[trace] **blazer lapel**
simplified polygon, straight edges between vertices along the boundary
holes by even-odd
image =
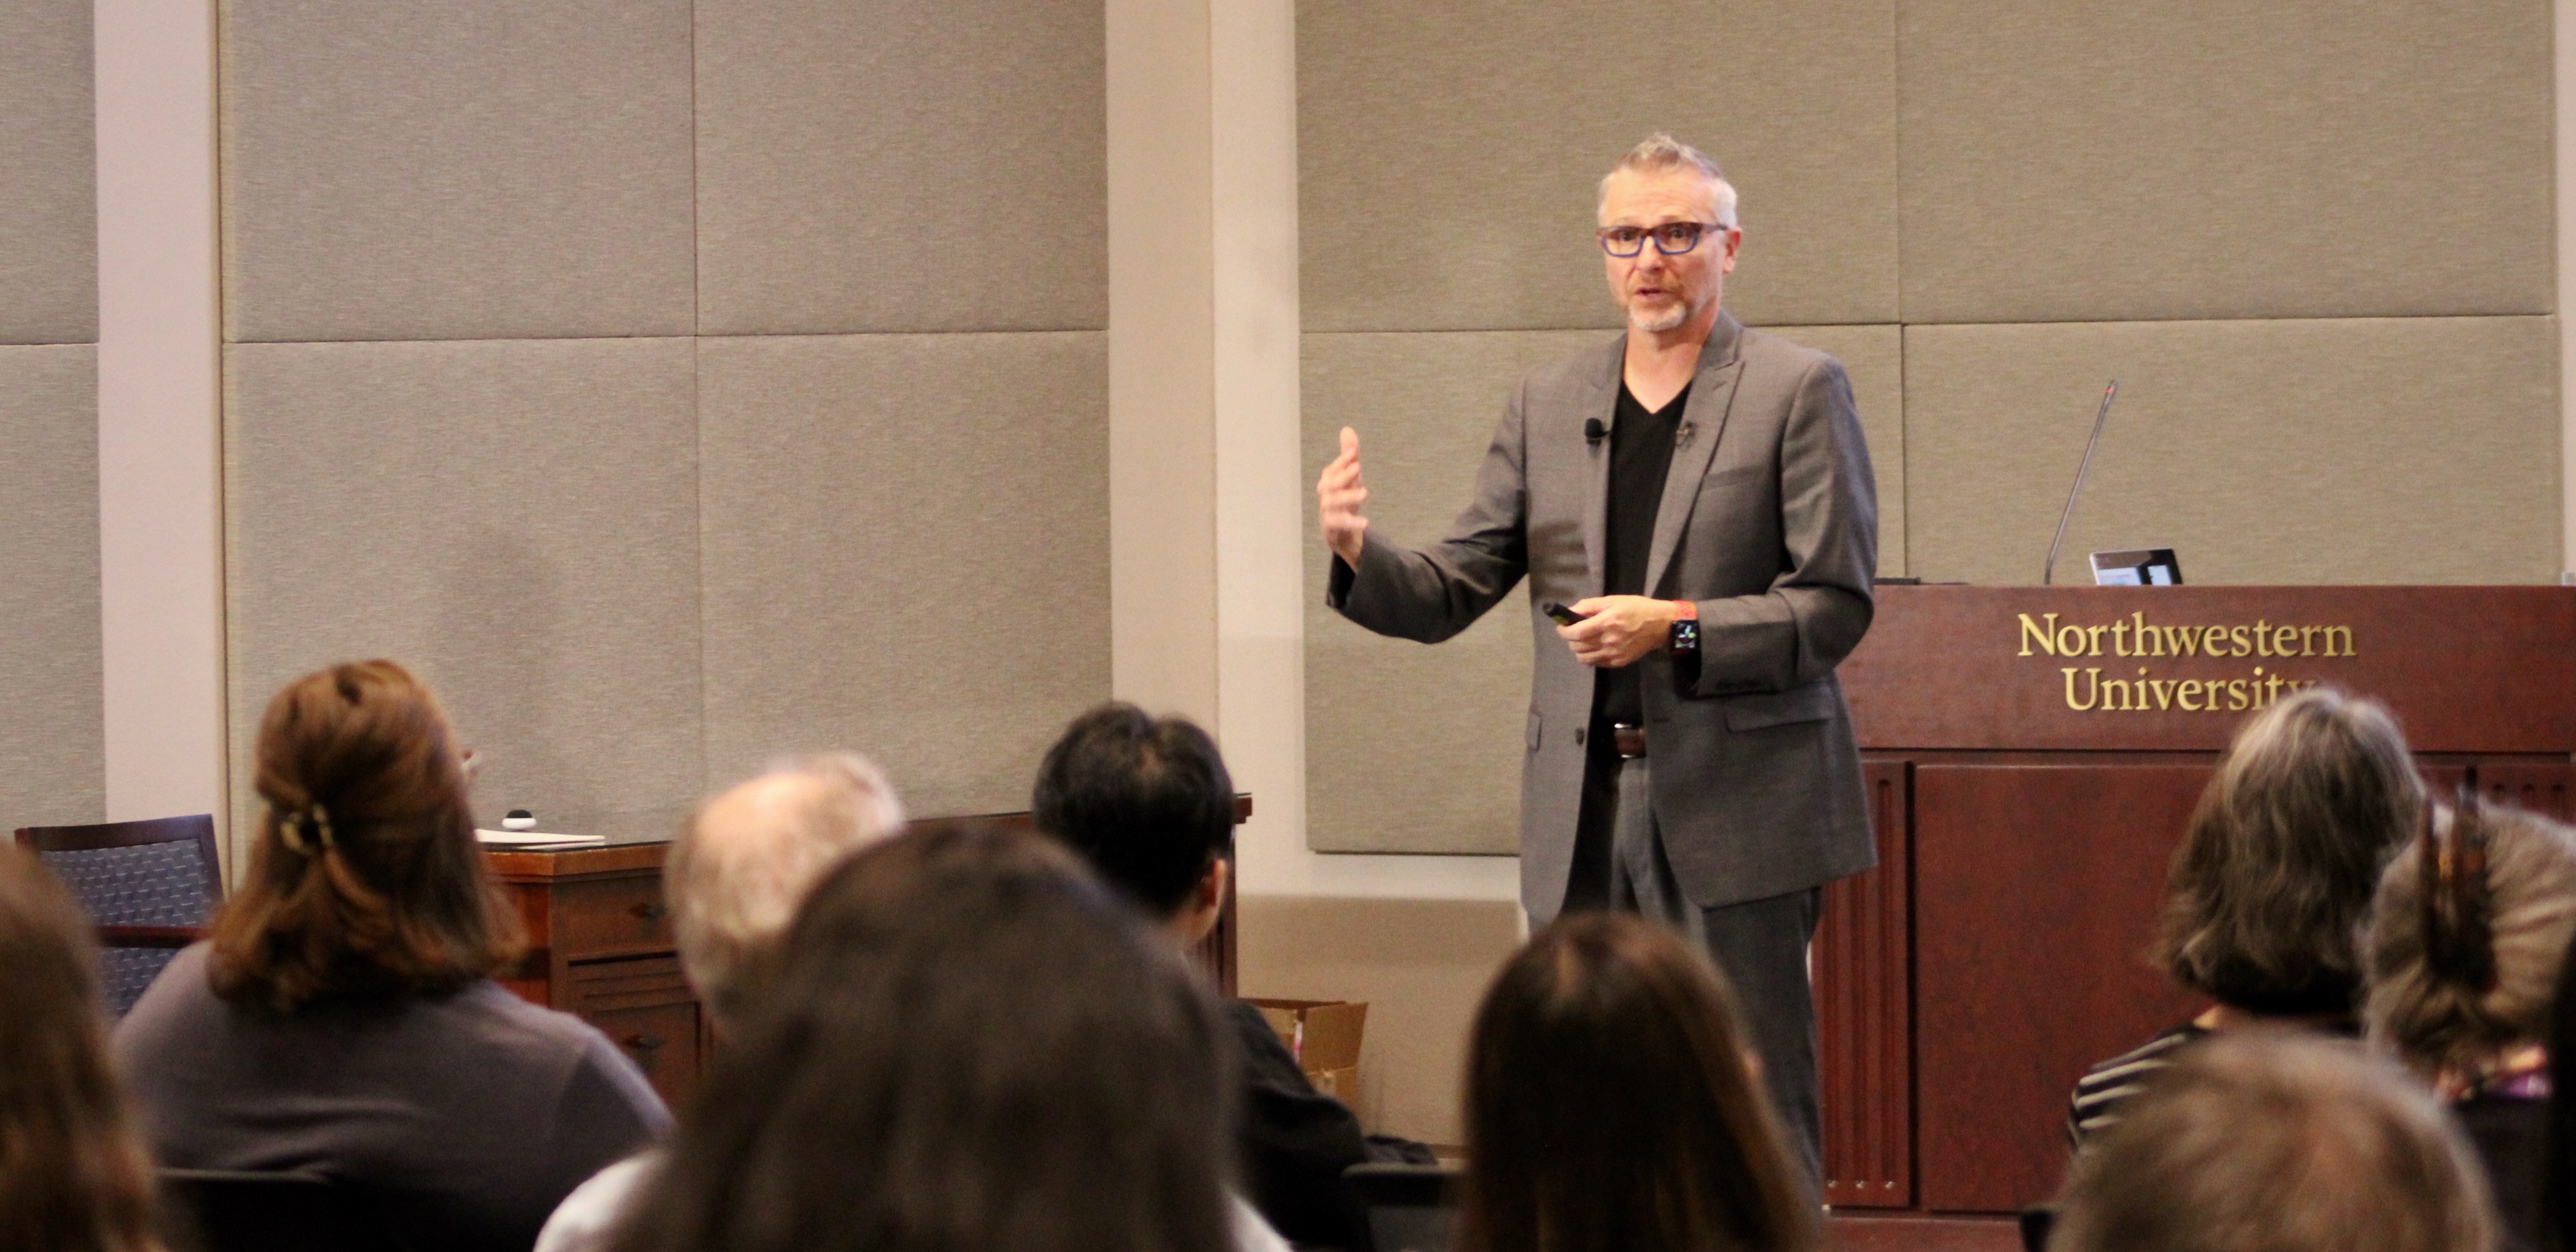
[[[1586,563],[1581,599],[1601,596],[1606,575],[1606,513],[1612,442],[1606,438],[1584,442],[1587,469],[1580,527]],[[1578,405],[1577,428],[1583,419],[1597,419],[1607,428],[1615,419],[1624,363],[1624,335],[1612,341],[1601,368],[1594,370],[1591,383]]]
[[[1725,425],[1742,367],[1738,350],[1741,325],[1722,311],[1704,348],[1686,406],[1656,516],[1644,586],[1646,595],[1655,595],[1689,522],[1701,481],[1711,463]]]

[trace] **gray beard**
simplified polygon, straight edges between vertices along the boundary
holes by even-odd
[[[1629,320],[1633,327],[1640,331],[1648,333],[1662,333],[1676,329],[1688,321],[1694,311],[1687,303],[1679,303],[1668,307],[1664,312],[1650,315],[1631,309]]]

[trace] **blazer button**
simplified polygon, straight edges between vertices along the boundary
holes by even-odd
[[[1574,740],[1578,747],[1584,745],[1586,737],[1586,730],[1583,728],[1577,728],[1574,733]]]

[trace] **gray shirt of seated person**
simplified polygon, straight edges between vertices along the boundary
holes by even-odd
[[[638,1068],[595,1029],[571,1016],[529,1004],[487,979],[447,996],[322,1002],[288,1015],[223,1000],[208,985],[208,947],[200,943],[176,957],[114,1032],[115,1050],[139,1108],[157,1164],[174,1168],[310,1172],[357,1185],[378,1202],[391,1224],[422,1247],[527,1250],[557,1203],[591,1174],[667,1133],[671,1118]]]

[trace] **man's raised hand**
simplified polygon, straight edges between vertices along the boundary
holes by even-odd
[[[1360,561],[1367,521],[1358,510],[1369,494],[1363,484],[1358,435],[1346,426],[1340,432],[1340,454],[1323,469],[1316,486],[1323,537],[1330,550],[1355,569]]]

